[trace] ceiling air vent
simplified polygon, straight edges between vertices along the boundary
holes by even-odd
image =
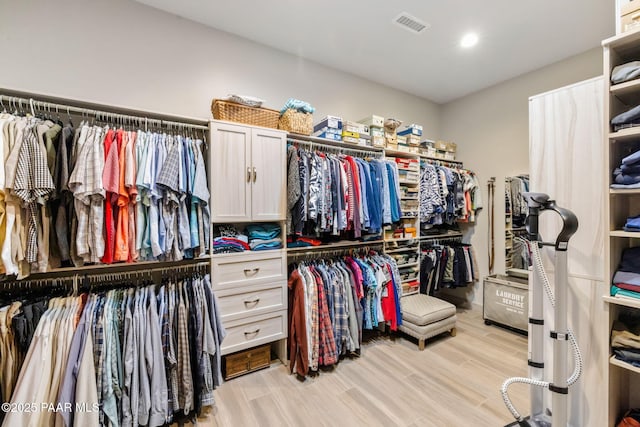
[[[405,12],[403,12],[395,18],[393,22],[406,30],[416,34],[419,34],[430,27],[430,24],[426,23],[419,19]]]

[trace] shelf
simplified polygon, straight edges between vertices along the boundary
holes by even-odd
[[[362,146],[357,144],[346,143],[341,141],[337,141],[329,139],[310,136],[301,135],[292,133],[288,133],[287,136],[288,139],[295,140],[323,145],[343,149],[359,150],[360,151],[370,152],[374,154],[380,154],[384,151],[382,148],[378,148],[366,146]]]
[[[609,235],[612,237],[633,238],[640,238],[640,232],[629,232],[622,230],[616,230],[614,231],[610,231]]]
[[[462,238],[464,234],[460,233],[441,233],[443,234],[434,235],[430,235],[420,236],[419,240],[434,240],[438,239],[455,238]]]
[[[640,126],[636,126],[634,127],[626,128],[618,131],[609,133],[609,139],[611,140],[624,141],[629,140],[636,139],[640,138]]]
[[[401,284],[403,284],[416,281],[420,278],[416,277],[413,277],[415,278],[404,279],[406,280],[401,280]]]
[[[419,181],[413,181],[399,180],[398,182],[399,184],[408,185],[419,185]]]
[[[401,219],[417,219],[418,217],[418,215],[404,215],[399,218]]]
[[[420,155],[417,153],[406,152],[397,150],[389,149],[384,149],[385,156],[388,157],[396,157],[409,158],[413,158],[417,159]]]
[[[212,255],[207,254],[200,257],[189,259],[185,259],[178,261],[141,261],[128,263],[124,262],[120,262],[109,264],[99,264],[87,265],[76,267],[63,267],[44,272],[31,273],[25,280],[34,279],[61,277],[72,275],[75,273],[86,275],[133,272],[137,270],[148,271],[176,268],[199,264],[210,263]],[[15,276],[11,275],[0,281],[0,283],[18,281]]]
[[[287,253],[292,253],[312,251],[334,250],[339,249],[355,247],[363,247],[383,244],[384,240],[372,240],[368,241],[345,241],[322,245],[317,246],[299,247],[286,248]]]
[[[616,297],[608,295],[603,296],[603,300],[608,303],[613,304],[625,306],[627,307],[640,309],[640,299],[635,299],[628,297]]]
[[[640,43],[640,28],[622,33],[602,41],[602,46],[611,48],[612,49],[619,49],[629,47],[636,44]]]
[[[400,269],[406,268],[419,266],[419,263],[415,262],[417,263],[401,264],[397,264],[397,267]]]
[[[630,95],[638,95],[640,92],[640,79],[636,79],[629,81],[625,82],[611,86],[610,89],[611,94],[616,96],[623,97]]]
[[[400,197],[400,200],[412,200],[416,201],[420,199],[417,197]]]
[[[611,365],[612,365],[640,374],[640,368],[638,368],[632,365],[618,359],[613,356],[611,356],[609,360]]]
[[[385,253],[389,254],[405,252],[416,252],[418,249],[417,245],[413,247],[396,248],[394,249],[385,250]]]
[[[640,189],[610,189],[609,191],[611,195],[629,195],[640,194]]]
[[[397,238],[385,239],[384,242],[386,243],[399,242],[419,240],[419,238],[415,237],[407,237],[405,238]]]
[[[460,167],[464,166],[462,161],[451,160],[447,160],[440,158],[420,154],[419,157],[423,159],[436,161],[445,163],[456,164],[456,166],[460,166]]]

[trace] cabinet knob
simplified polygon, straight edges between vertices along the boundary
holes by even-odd
[[[258,273],[258,272],[260,268],[256,268],[252,269],[244,269],[244,272],[246,276],[252,276]]]
[[[245,300],[244,303],[246,306],[251,305],[257,305],[259,303],[260,299],[261,298],[256,298],[252,300]]]

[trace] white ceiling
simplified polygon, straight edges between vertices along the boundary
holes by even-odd
[[[142,3],[203,24],[396,88],[439,103],[444,103],[598,46],[601,40],[614,34],[614,0],[386,0],[331,0],[315,1],[293,0],[181,0],[136,0]],[[417,36],[397,26],[391,22],[401,12],[407,12],[430,24],[430,28]],[[459,48],[460,38],[468,31],[476,31],[481,41],[474,49]]]

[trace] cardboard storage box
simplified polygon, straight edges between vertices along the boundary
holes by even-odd
[[[384,127],[384,119],[382,116],[372,115],[368,117],[358,121],[358,122],[366,125],[370,127],[377,127],[381,128]]]
[[[527,332],[528,328],[528,312],[529,308],[528,297],[528,284],[527,280],[505,275],[492,275],[485,278],[483,284],[483,317],[486,324],[494,323],[514,329],[523,332]]]
[[[640,0],[634,0],[622,5],[620,10],[621,28],[623,32],[631,30],[640,27]]]

